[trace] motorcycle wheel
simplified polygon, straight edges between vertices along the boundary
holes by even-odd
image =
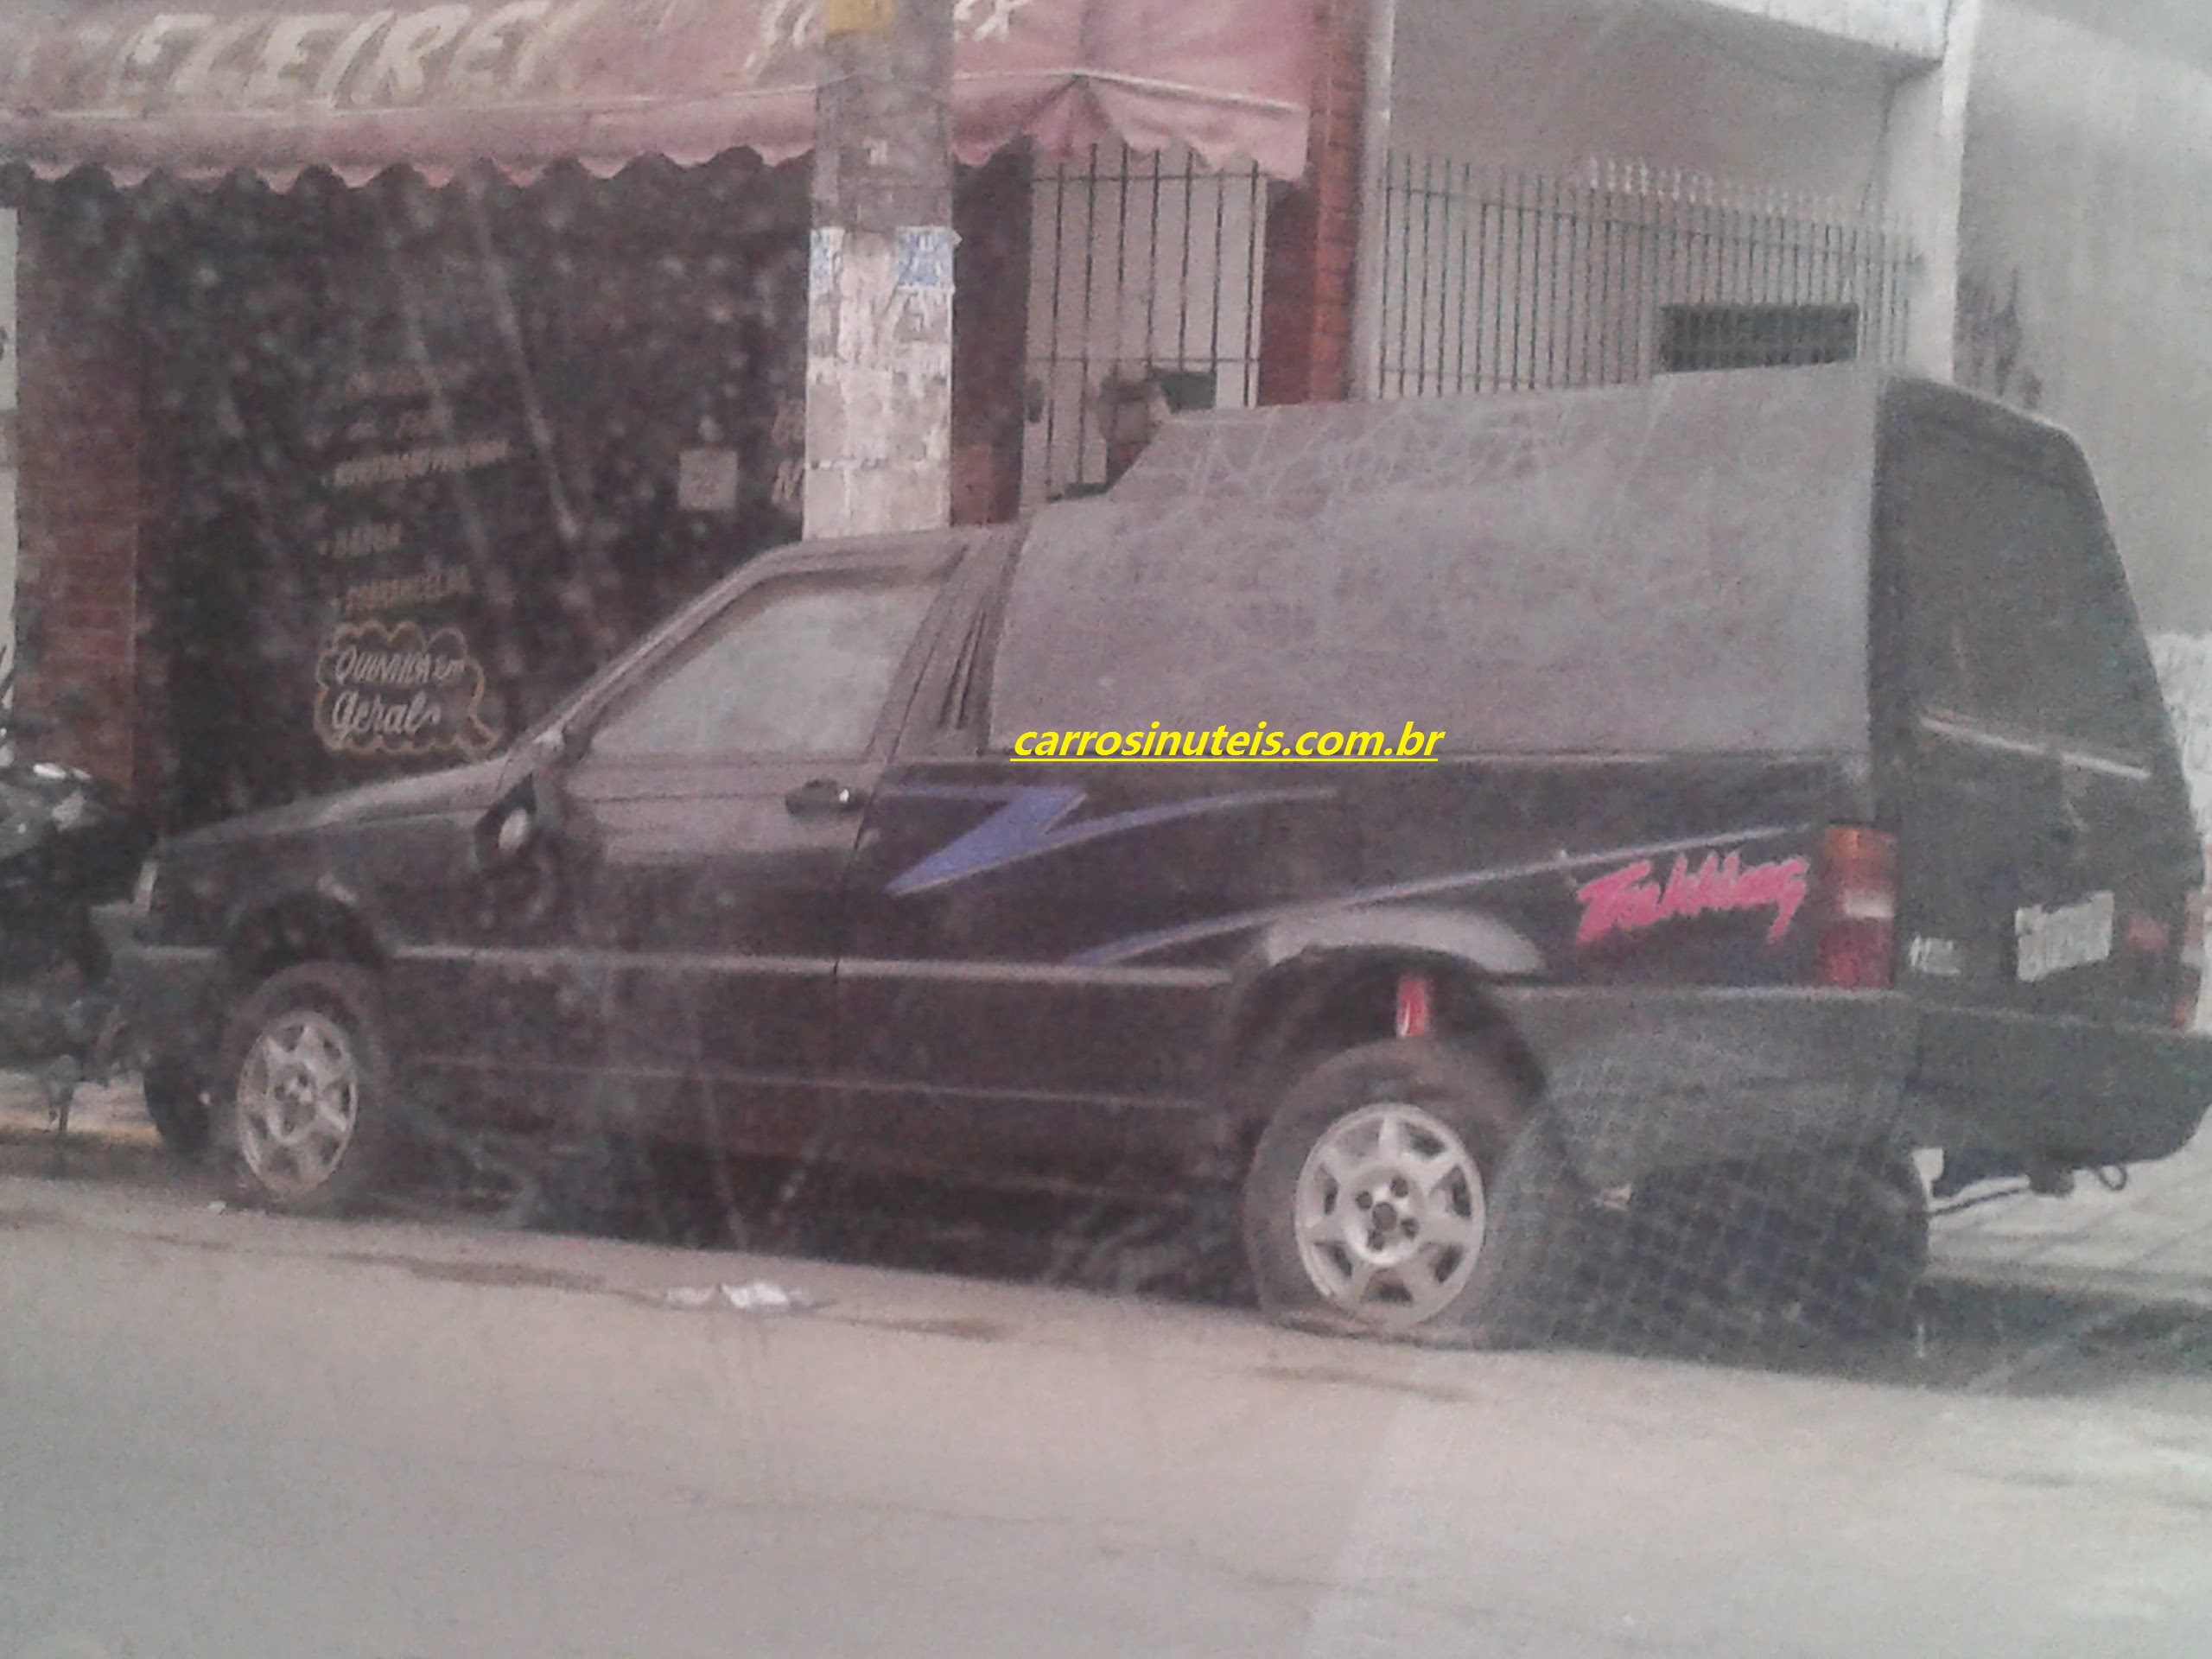
[[[150,1060],[143,1075],[143,1093],[147,1113],[166,1147],[181,1158],[196,1159],[204,1153],[210,1139],[211,1114],[206,1091],[186,1071],[173,1063]]]

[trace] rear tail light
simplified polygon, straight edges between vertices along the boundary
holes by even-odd
[[[1822,844],[1815,914],[1819,922],[1812,974],[1816,984],[1840,988],[1885,988],[1893,982],[1897,872],[1895,836],[1862,825],[1833,825],[1827,830]]]
[[[2190,893],[2185,905],[2176,981],[2176,998],[2172,1014],[2174,1027],[2189,1030],[2195,1023],[2205,964],[2207,895],[2202,888]]]

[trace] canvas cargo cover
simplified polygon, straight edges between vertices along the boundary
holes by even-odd
[[[1440,753],[1863,752],[1867,747],[1870,566],[1880,375],[1847,366],[1664,377],[1649,385],[1552,394],[1304,407],[1186,417],[1170,425],[1108,497],[1041,513],[1018,565],[991,705],[995,744],[1028,730],[1237,727],[1446,730]]]

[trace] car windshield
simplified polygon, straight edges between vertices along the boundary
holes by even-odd
[[[0,34],[0,1659],[935,1655],[2192,1659],[2212,1647],[2212,3],[2182,0],[15,0]]]

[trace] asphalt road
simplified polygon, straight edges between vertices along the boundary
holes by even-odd
[[[421,1223],[314,1224],[210,1208],[194,1183],[100,1181],[0,1176],[0,1656],[251,1656],[1104,1655],[1866,1656],[2202,1656],[2212,1623],[2212,1369],[2100,1360],[2040,1390],[1986,1387],[1989,1368],[1910,1384],[1591,1354],[1467,1356],[1337,1341],[1271,1330],[1245,1313],[923,1274]],[[671,1305],[667,1294],[766,1281],[813,1305],[777,1313]]]

